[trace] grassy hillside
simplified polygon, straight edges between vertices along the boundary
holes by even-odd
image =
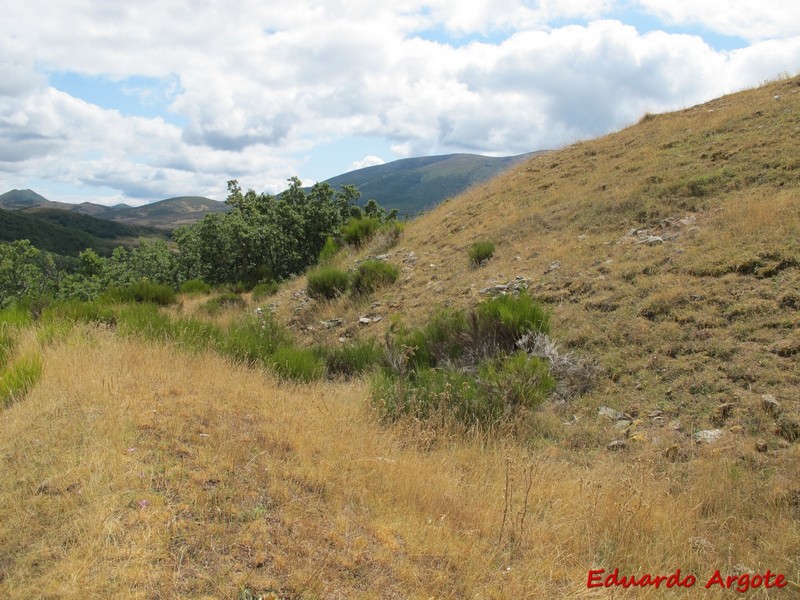
[[[216,356],[121,335],[108,326],[71,328],[48,322],[0,330],[6,363],[25,353],[43,356],[44,374],[31,393],[0,412],[0,597],[46,597],[383,598],[730,598],[736,590],[704,587],[713,574],[782,573],[789,583],[782,589],[748,591],[748,598],[792,598],[800,594],[800,407],[796,393],[800,384],[800,159],[794,146],[800,121],[800,79],[795,77],[668,115],[649,116],[625,131],[539,156],[439,207],[407,226],[395,247],[380,238],[361,250],[344,252],[334,263],[344,267],[379,252],[402,270],[397,282],[367,296],[320,302],[307,299],[303,277],[264,300],[301,340],[338,346],[341,338],[382,338],[397,321],[417,326],[442,305],[471,307],[494,291],[525,286],[551,310],[551,333],[561,353],[573,353],[595,366],[593,385],[585,393],[547,404],[518,427],[516,437],[491,430],[455,431],[436,418],[383,422],[369,401],[369,382],[289,383]],[[693,574],[698,581],[691,589],[587,589],[590,569],[619,570],[620,576]],[[475,241],[495,242],[494,255],[482,266],[471,266],[467,252]],[[185,297],[173,314],[202,316],[207,297]],[[716,442],[695,442],[696,432],[718,429]]]
[[[423,210],[434,207],[446,199],[457,195],[473,185],[487,180],[530,156],[526,155],[496,158],[467,154],[437,156],[403,159],[380,165],[364,168],[337,176],[325,181],[337,189],[344,185],[354,185],[360,189],[363,199],[374,199],[388,209],[396,208],[403,215],[408,214],[413,216]]]
[[[21,190],[17,189],[13,189],[0,195],[0,209],[15,210],[34,208],[57,208],[65,210],[71,209],[73,205],[62,203],[53,202],[49,200],[30,189]]]
[[[92,248],[101,254],[110,254],[116,246],[135,244],[139,237],[168,237],[169,232],[151,227],[125,225],[89,216],[52,208],[32,208],[24,211],[9,211],[0,209],[0,241],[12,241],[20,239],[28,239],[37,248],[64,255],[76,255],[87,248]]]

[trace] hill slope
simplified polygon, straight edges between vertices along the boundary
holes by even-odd
[[[578,413],[606,405],[643,417],[628,434],[650,440],[663,450],[673,444],[689,448],[692,431],[725,426],[735,431],[731,440],[759,438],[776,450],[800,429],[796,390],[800,382],[797,360],[800,349],[800,156],[796,150],[796,133],[800,124],[800,79],[794,78],[720,99],[676,113],[648,117],[627,130],[539,156],[433,210],[408,226],[389,259],[403,270],[397,285],[375,296],[372,310],[346,299],[334,303],[301,305],[290,295],[304,286],[301,279],[278,297],[278,315],[308,339],[328,336],[332,345],[342,335],[381,335],[394,319],[417,324],[442,305],[470,306],[486,297],[485,289],[521,280],[553,313],[553,334],[562,348],[596,361],[602,374],[594,391],[584,399]],[[560,431],[566,444],[602,446],[623,434],[612,428],[597,431],[596,419],[590,417]],[[494,257],[483,268],[471,268],[466,255],[471,243],[486,239],[498,244]],[[774,422],[761,408],[761,394],[771,394],[785,404],[784,422]],[[343,318],[343,326],[319,330],[318,321]],[[381,322],[358,326],[361,315],[384,317]],[[679,419],[681,435],[659,427]],[[647,417],[661,410],[665,420]]]
[[[597,364],[593,388],[560,404],[550,403],[529,417],[522,440],[477,430],[457,435],[433,419],[382,423],[370,405],[368,387],[361,382],[281,383],[271,375],[206,354],[117,334],[109,327],[3,329],[23,354],[42,354],[45,372],[30,394],[0,413],[0,596],[12,598],[47,597],[404,598],[664,598],[729,598],[751,580],[748,573],[781,573],[786,588],[749,591],[749,597],[796,597],[800,588],[800,409],[796,390],[800,387],[800,160],[794,144],[800,121],[800,79],[794,78],[669,115],[650,116],[625,131],[540,156],[409,223],[396,247],[373,246],[337,258],[347,268],[367,254],[385,254],[403,270],[396,284],[371,296],[318,303],[304,297],[305,278],[297,278],[268,300],[298,336],[339,346],[339,337],[380,337],[396,318],[416,326],[442,305],[473,306],[498,284],[526,285],[552,312],[552,334],[561,352],[573,352]],[[648,587],[588,589],[586,575],[596,568],[626,576],[694,576],[692,591]],[[469,267],[466,251],[475,240],[494,240],[496,253],[483,267]],[[732,589],[704,586],[716,572],[737,578]],[[200,315],[206,299],[186,299],[175,312]],[[693,434],[714,427],[716,443],[696,443]],[[597,414],[600,406],[626,411],[621,419]],[[386,317],[359,324],[361,315]]]
[[[190,224],[200,219],[206,214],[214,212],[225,212],[229,210],[228,206],[221,202],[198,196],[185,196],[167,199],[137,207],[122,205],[108,207],[104,210],[97,210],[80,205],[75,210],[86,212],[91,209],[93,215],[99,218],[111,220],[130,225],[142,225],[173,229],[182,225]]]
[[[490,179],[511,166],[537,153],[497,158],[467,154],[459,154],[402,159],[385,164],[368,167],[337,176],[325,181],[338,190],[342,185],[355,185],[361,191],[363,199],[374,199],[388,209],[396,208],[401,215],[413,215],[437,205],[446,199],[457,195],[473,185]]]
[[[53,208],[31,208],[23,211],[17,210],[0,210],[0,241],[7,242],[26,238],[39,249],[64,255],[76,255],[87,248],[91,248],[103,255],[108,255],[119,245],[135,245],[139,237],[151,237],[168,238],[170,232],[152,227],[126,225],[64,210]]]

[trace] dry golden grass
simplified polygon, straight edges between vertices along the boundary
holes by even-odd
[[[589,568],[616,568],[627,574],[693,572],[702,583],[677,597],[727,597],[732,592],[710,593],[700,587],[717,568],[728,574],[743,567],[786,573],[796,590],[800,535],[797,510],[796,445],[764,470],[767,461],[732,435],[715,449],[688,448],[684,461],[670,462],[644,444],[627,459],[601,452],[575,453],[550,444],[534,453],[503,439],[429,439],[424,449],[409,443],[411,431],[382,428],[367,408],[365,387],[359,383],[292,386],[210,356],[186,356],[167,348],[117,338],[110,332],[83,329],[44,350],[46,369],[43,380],[27,399],[0,414],[0,596],[7,598],[181,598],[185,597],[234,598],[273,592],[280,598],[598,598],[585,587]],[[647,589],[599,595],[603,597],[662,597],[664,590]]]
[[[791,598],[800,596],[800,445],[785,433],[800,422],[797,391],[800,386],[800,160],[795,147],[800,118],[800,81],[796,77],[669,115],[650,116],[633,128],[539,157],[411,222],[388,258],[402,269],[398,283],[357,302],[347,298],[323,304],[303,301],[304,278],[289,282],[274,299],[277,317],[304,341],[337,345],[339,336],[382,336],[395,316],[415,326],[442,304],[470,307],[483,298],[480,289],[523,275],[552,312],[552,333],[560,346],[598,364],[594,389],[564,406],[547,406],[531,417],[526,438],[456,433],[425,422],[383,426],[369,408],[367,385],[359,382],[292,386],[209,355],[195,356],[115,337],[111,331],[82,329],[39,350],[30,335],[25,350],[44,353],[44,378],[28,397],[0,414],[0,597],[99,598],[245,597],[273,592],[280,598],[726,598],[735,592],[705,591],[702,586],[716,568],[727,574],[745,569],[785,573],[789,588],[748,593],[750,597]],[[588,590],[587,573],[592,568],[619,569],[621,574],[693,572],[699,581],[691,590]],[[478,239],[496,242],[495,255],[484,267],[471,268],[466,250]],[[613,406],[634,416],[625,432],[597,414],[598,406]],[[714,426],[725,431],[716,445],[695,445],[692,433]],[[378,248],[341,254],[336,265],[344,268]],[[772,394],[782,406],[779,419],[763,407],[762,394]],[[624,438],[628,450],[610,453],[605,444]],[[384,315],[383,321],[360,326],[359,315]],[[343,317],[344,325],[326,329],[318,321]],[[184,305],[183,314],[199,314],[194,300]],[[664,243],[636,243],[653,235]]]

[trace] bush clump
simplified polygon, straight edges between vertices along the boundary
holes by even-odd
[[[355,246],[359,246],[370,239],[381,226],[381,221],[376,217],[365,216],[360,218],[351,217],[342,229],[342,237],[346,243]]]
[[[252,296],[254,301],[259,301],[265,298],[273,295],[277,293],[279,289],[279,284],[275,281],[270,281],[268,282],[263,282],[256,285],[252,290]]]
[[[148,280],[141,280],[126,286],[110,288],[104,295],[102,299],[114,302],[131,303],[150,303],[158,305],[165,306],[176,302],[176,293],[174,289],[168,285],[158,284],[152,282]]]
[[[366,295],[371,293],[380,287],[396,282],[399,275],[399,269],[394,265],[378,260],[366,260],[360,264],[352,279],[351,286],[352,292],[357,295]]]
[[[333,267],[327,267],[323,266],[310,271],[307,276],[307,290],[310,297],[324,300],[336,298],[347,290],[350,282],[350,277],[347,272]]]
[[[305,348],[299,348],[291,346],[284,346],[279,348],[271,355],[271,364],[279,376],[299,381],[307,382],[322,378],[325,372],[325,365],[313,350]]]
[[[475,242],[470,248],[468,253],[471,263],[476,266],[480,266],[484,261],[488,261],[494,255],[495,245],[493,242],[485,241]]]
[[[333,236],[328,236],[318,258],[318,263],[321,265],[326,265],[331,262],[340,249],[340,245]]]
[[[211,293],[212,289],[211,285],[199,278],[197,279],[191,279],[182,283],[179,289],[181,293],[192,295],[207,295]]]
[[[493,426],[512,415],[537,408],[555,386],[548,361],[519,349],[518,344],[526,335],[543,334],[549,329],[549,315],[531,297],[524,293],[517,297],[507,296],[486,301],[468,312],[455,309],[444,309],[436,313],[423,327],[409,330],[395,327],[388,338],[387,367],[372,380],[372,399],[384,417],[392,421],[406,414],[422,420],[438,414],[445,422],[448,417],[467,425]]]
[[[382,347],[372,339],[362,342],[349,344],[338,347],[320,349],[320,354],[326,365],[328,376],[350,377],[365,373],[385,362],[385,353]]]
[[[224,310],[237,307],[240,308],[247,306],[245,300],[237,294],[232,292],[225,292],[206,301],[202,306],[202,310],[209,315],[213,316],[218,314]]]

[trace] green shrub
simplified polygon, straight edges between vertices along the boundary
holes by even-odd
[[[372,339],[362,342],[348,344],[333,348],[319,350],[320,355],[325,362],[328,375],[350,377],[364,373],[385,361],[385,353],[382,347]]]
[[[170,341],[172,337],[172,323],[168,315],[161,313],[156,305],[146,303],[142,304],[129,304],[117,310],[117,325],[121,333],[128,335],[141,335],[148,339],[158,341]]]
[[[270,363],[270,357],[276,350],[280,346],[289,344],[289,337],[272,317],[262,315],[262,317],[254,316],[245,318],[231,324],[219,344],[218,351],[236,360],[251,364],[259,364],[263,366]]]
[[[216,315],[225,310],[233,308],[241,308],[247,305],[246,304],[245,300],[237,294],[232,292],[225,292],[208,300],[201,307],[202,311],[210,315]]]
[[[42,374],[43,366],[41,357],[37,355],[19,357],[0,377],[0,404],[3,408],[7,407],[12,403],[21,399],[35,386]]]
[[[340,249],[340,246],[333,236],[328,236],[324,245],[320,253],[318,261],[320,265],[325,265],[329,264]]]
[[[544,361],[534,357],[530,357],[524,352],[520,351],[504,358],[484,363],[478,371],[483,384],[487,386],[487,391],[492,397],[502,400],[504,410],[513,410],[520,407],[535,410],[555,387],[555,382],[550,373],[549,365]]]
[[[489,347],[488,353],[496,353],[500,351],[511,352],[516,349],[516,342],[526,333],[530,331],[541,333],[549,333],[549,315],[542,306],[527,294],[523,292],[516,297],[510,295],[497,297],[480,304],[474,309],[473,330],[473,337],[476,345],[481,344]]]
[[[75,300],[57,300],[44,310],[40,317],[41,321],[49,323],[62,319],[73,322],[94,323],[112,325],[116,324],[117,320],[117,316],[115,311],[112,306],[98,301],[90,302],[86,302]]]
[[[468,253],[470,261],[476,266],[480,266],[483,261],[488,260],[494,255],[495,245],[493,242],[484,241],[482,242],[475,242],[470,248]]]
[[[252,290],[252,296],[254,301],[259,301],[265,298],[273,295],[277,293],[279,289],[279,284],[275,281],[258,283]]]
[[[150,303],[165,306],[176,302],[176,294],[174,289],[169,286],[160,284],[156,284],[146,280],[141,281],[122,287],[111,288],[104,294],[102,299],[114,302],[133,303]]]
[[[353,293],[359,295],[366,295],[371,293],[380,287],[396,282],[399,275],[399,269],[394,265],[382,261],[374,260],[366,260],[360,264],[352,279],[351,288]]]
[[[317,299],[331,299],[337,297],[346,291],[348,287],[350,278],[348,273],[336,268],[323,266],[310,271],[307,276],[307,290],[310,297]]]
[[[376,245],[378,247],[376,251],[379,253],[383,253],[396,245],[404,229],[404,223],[395,220],[391,220],[381,225],[378,232]]]
[[[211,293],[212,289],[211,285],[210,285],[201,279],[192,279],[184,282],[180,287],[180,292],[192,295],[199,295],[203,294],[206,295]]]
[[[355,246],[359,246],[370,239],[380,227],[381,223],[379,218],[366,216],[359,218],[351,218],[345,225],[342,230],[342,237],[346,243]]]
[[[325,372],[324,364],[314,351],[310,349],[287,346],[282,346],[275,351],[271,358],[271,364],[279,376],[295,380],[307,382],[322,378]]]

